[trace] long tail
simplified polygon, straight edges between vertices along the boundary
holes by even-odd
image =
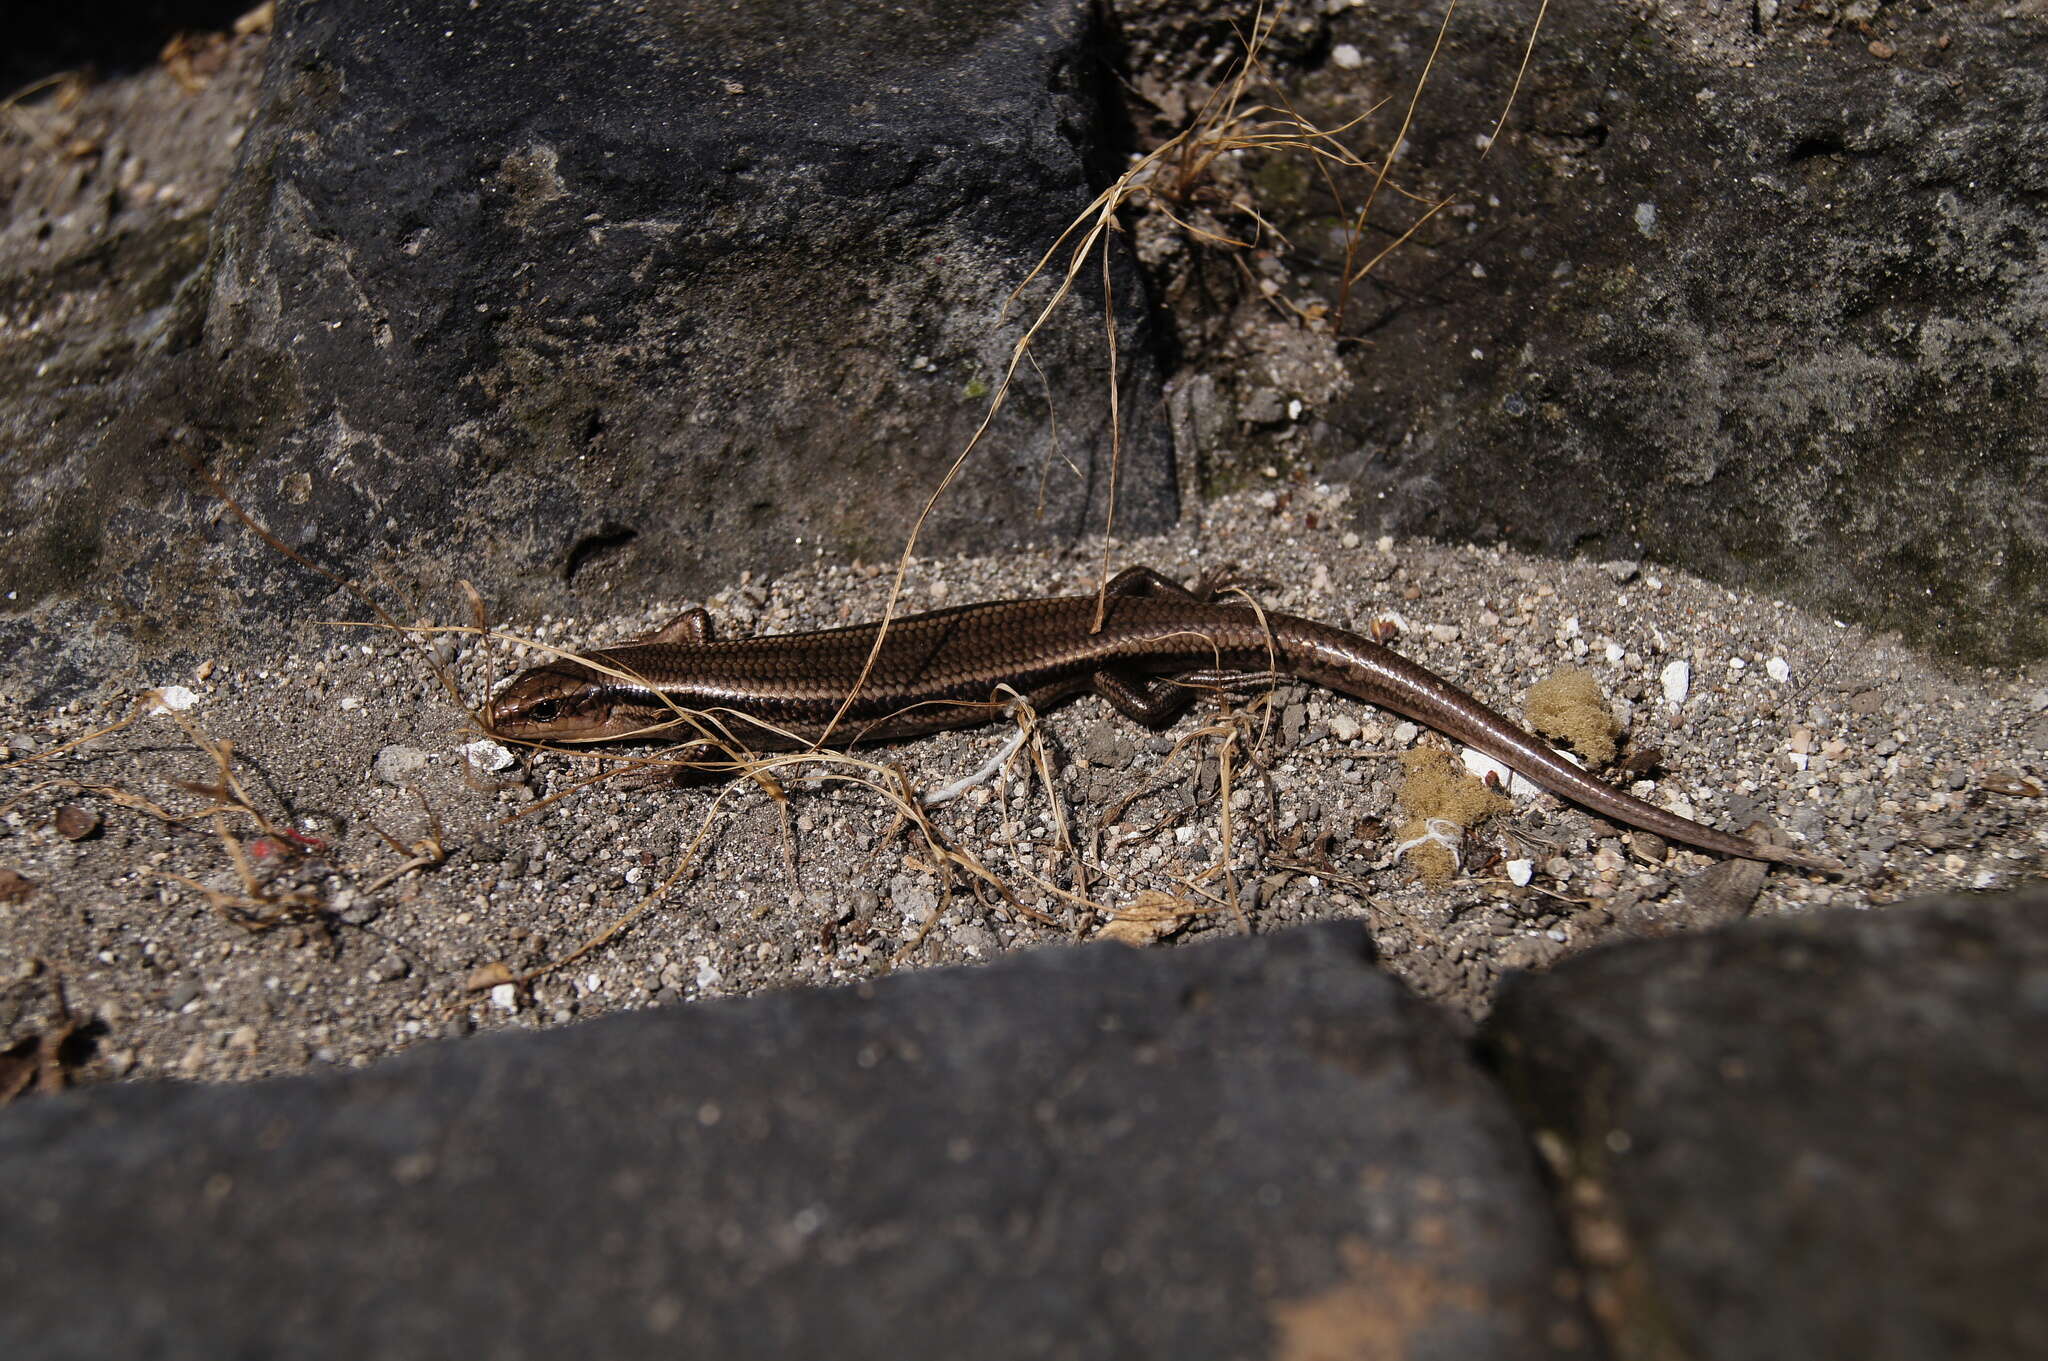
[[[1293,616],[1268,615],[1276,640],[1294,674],[1421,722],[1500,761],[1551,792],[1619,822],[1673,840],[1726,855],[1832,873],[1843,867],[1825,857],[1755,842],[1695,822],[1614,788],[1578,767],[1546,743],[1457,686],[1388,649],[1354,633]]]

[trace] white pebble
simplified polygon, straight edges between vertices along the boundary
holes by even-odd
[[[1357,69],[1362,63],[1362,55],[1357,47],[1351,44],[1340,44],[1331,50],[1331,61],[1340,68],[1348,70]]]
[[[1460,750],[1460,763],[1476,778],[1484,782],[1491,776],[1505,789],[1512,800],[1529,800],[1541,795],[1541,789],[1508,766],[1492,757],[1469,748]],[[1559,752],[1569,760],[1571,753]]]
[[[492,1005],[504,1011],[511,1012],[517,1010],[517,990],[514,984],[504,983],[491,987],[489,995]]]
[[[459,749],[474,769],[484,772],[494,772],[506,770],[516,764],[516,758],[510,750],[495,741],[481,740],[462,745]]]
[[[1520,858],[1506,862],[1505,871],[1510,881],[1517,886],[1526,886],[1533,880],[1534,860],[1526,858]]]
[[[1660,680],[1663,694],[1667,702],[1675,707],[1684,704],[1689,692],[1691,669],[1688,662],[1678,660],[1670,663],[1661,671]]]
[[[156,702],[149,711],[154,715],[188,711],[196,706],[200,696],[184,686],[173,685],[161,688],[155,692]]]
[[[1789,664],[1782,656],[1773,656],[1766,663],[1765,670],[1770,679],[1776,682],[1783,683],[1789,679],[1790,671]]]

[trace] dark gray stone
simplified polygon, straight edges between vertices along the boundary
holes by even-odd
[[[188,239],[171,262],[148,344],[117,386],[45,431],[64,407],[53,391],[21,413],[13,479],[17,608],[43,612],[0,636],[0,650],[42,657],[116,635],[131,651],[203,646],[227,654],[333,588],[244,533],[200,530],[215,506],[185,466],[201,460],[292,547],[351,576],[381,561],[433,597],[460,577],[488,583],[499,608],[564,608],[612,586],[676,595],[830,554],[888,559],[983,417],[1016,338],[1050,292],[1057,269],[1001,316],[1006,299],[1089,199],[1115,157],[1102,97],[1111,87],[1085,0],[930,0],[907,6],[532,3],[470,7],[360,0],[285,1],[255,115],[197,271]],[[1109,464],[1107,366],[1098,264],[1041,338],[1008,404],[926,527],[928,549],[1071,537],[1103,526]],[[1124,428],[1116,523],[1126,532],[1163,528],[1178,508],[1144,287],[1119,246],[1115,274]],[[226,540],[232,568],[205,554],[209,536]]]
[[[2048,1248],[2048,1184],[2038,1170],[2048,1120],[2048,889],[2000,898],[1962,897],[1791,921],[1752,922],[1719,933],[1620,946],[1577,957],[1548,976],[1511,978],[1488,1025],[1488,1042],[1535,1123],[1550,1131],[1583,1252],[1603,1270],[1600,1301],[1623,1355],[1717,1358],[1999,1358],[2048,1355],[2048,1298],[2040,1289]]]
[[[267,38],[253,34],[209,51],[202,89],[187,90],[163,65],[73,92],[45,91],[9,111],[10,135],[0,139],[0,507],[0,558],[9,568],[0,614],[0,657],[42,663],[0,666],[0,689],[14,695],[73,694],[112,675],[127,683],[146,680],[125,668],[180,623],[181,602],[169,583],[199,575],[213,533],[201,507],[181,503],[180,465],[163,440],[211,387],[207,375],[176,352],[194,327],[193,281],[202,274],[211,215],[232,169],[234,149],[254,105]],[[134,593],[106,566],[110,543]],[[137,524],[129,507],[158,506],[149,524]],[[184,526],[167,530],[164,514]]]
[[[1436,1013],[1369,966],[1355,925],[1152,955],[1102,947],[1041,953],[980,970],[931,971],[872,986],[631,1014],[568,1029],[432,1046],[366,1071],[227,1089],[165,1086],[100,1089],[20,1104],[0,1114],[1,1352],[11,1357],[914,1356],[1204,1357],[1378,1355],[1527,1358],[1571,1354],[1590,1337],[1529,1152],[1504,1103]]]
[[[1924,645],[1989,661],[2048,655],[2048,299],[2039,286],[2048,239],[2048,17],[2038,5],[1726,4],[1697,0],[1549,7],[1502,138],[1482,157],[1481,143],[1515,85],[1535,10],[1518,0],[1458,4],[1393,174],[1408,189],[1454,200],[1351,295],[1337,344],[1319,358],[1221,252],[1170,252],[1162,283],[1192,367],[1209,376],[1234,430],[1203,451],[1208,485],[1239,485],[1266,462],[1357,480],[1365,532],[1422,533],[1588,557],[1653,558],[1892,629]],[[1444,14],[1436,5],[1348,7],[1329,17],[1323,47],[1276,63],[1293,105],[1331,127],[1384,100],[1378,115],[1346,136],[1377,162],[1399,126]],[[1288,233],[1275,281],[1289,299],[1334,304],[1342,245],[1322,180],[1301,157],[1247,160],[1235,189]],[[1366,253],[1390,244],[1419,208],[1384,193]],[[1277,398],[1304,402],[1301,418],[1270,425]],[[1354,209],[1371,176],[1341,179]],[[1354,70],[1326,58],[1343,45],[1356,49]],[[1153,63],[1172,72],[1185,62],[1169,47]]]

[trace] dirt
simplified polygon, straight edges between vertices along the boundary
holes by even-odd
[[[779,790],[751,781],[659,787],[591,776],[618,763],[590,755],[524,754],[508,772],[476,771],[461,749],[479,736],[425,661],[438,644],[473,705],[520,660],[456,632],[419,639],[336,625],[266,667],[152,677],[190,690],[196,704],[60,752],[59,746],[131,713],[133,692],[49,714],[0,709],[11,764],[0,771],[0,867],[28,882],[0,906],[0,1036],[49,1027],[55,974],[82,1029],[80,1078],[238,1078],[367,1061],[424,1039],[482,1028],[553,1025],[618,1009],[851,981],[1093,936],[1125,912],[1118,936],[1182,941],[1332,918],[1363,918],[1389,970],[1469,1016],[1483,1014],[1497,980],[1655,922],[1684,926],[1689,893],[1713,913],[1724,868],[1705,856],[1641,841],[1542,795],[1480,829],[1448,890],[1426,889],[1390,850],[1396,753],[1436,736],[1344,697],[1292,687],[1240,706],[1235,730],[1208,706],[1153,734],[1086,698],[1045,716],[1037,739],[1057,800],[1022,763],[928,815],[944,847],[985,867],[988,879],[952,871],[879,786],[931,791],[985,764],[1015,727],[951,733],[779,772]],[[2048,693],[2037,678],[1944,672],[1893,642],[1651,567],[1531,560],[1494,550],[1362,541],[1347,529],[1344,489],[1279,482],[1223,500],[1170,536],[1113,546],[1111,565],[1144,562],[1186,580],[1223,566],[1266,606],[1396,633],[1400,650],[1514,713],[1529,686],[1563,663],[1589,667],[1657,778],[1636,791],[1716,826],[1768,821],[1851,866],[1842,881],[1778,869],[1761,878],[1753,912],[1782,915],[2039,878],[2048,862],[2040,792],[2048,771]],[[874,618],[887,599],[887,571],[823,562],[803,573],[740,585],[706,601],[723,635],[799,629]],[[1086,589],[1100,573],[1101,547],[916,563],[903,609]],[[690,602],[675,600],[607,620],[507,621],[535,641],[590,646],[646,632]],[[219,767],[194,737],[228,744],[249,810],[191,817],[219,803]],[[627,930],[531,982],[500,982],[564,957],[644,907]],[[1663,682],[1673,662],[1690,663],[1690,688],[1674,708]],[[1218,753],[1231,740],[1228,859]],[[1526,887],[1510,881],[1508,861],[1529,861]]]

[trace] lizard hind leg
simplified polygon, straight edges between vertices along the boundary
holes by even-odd
[[[1094,672],[1092,683],[1094,692],[1122,714],[1149,727],[1163,727],[1185,709],[1193,696],[1192,691],[1171,681],[1108,670]]]
[[[1171,680],[1125,671],[1103,669],[1092,674],[1092,690],[1123,715],[1152,728],[1164,727],[1186,709],[1195,692]],[[1206,585],[1193,591],[1149,566],[1135,565],[1122,569],[1107,583],[1106,594],[1113,598],[1159,599],[1206,603],[1210,594]]]
[[[1132,566],[1124,569],[1111,579],[1106,589],[1108,595],[1160,599],[1185,600],[1209,604],[1226,591],[1242,585],[1255,584],[1249,579],[1238,575],[1233,566],[1205,570],[1192,589],[1147,566]]]
[[[1209,597],[1207,591],[1190,590],[1178,582],[1149,567],[1140,565],[1127,567],[1116,574],[1107,584],[1106,593],[1111,596],[1176,599],[1206,601]]]

